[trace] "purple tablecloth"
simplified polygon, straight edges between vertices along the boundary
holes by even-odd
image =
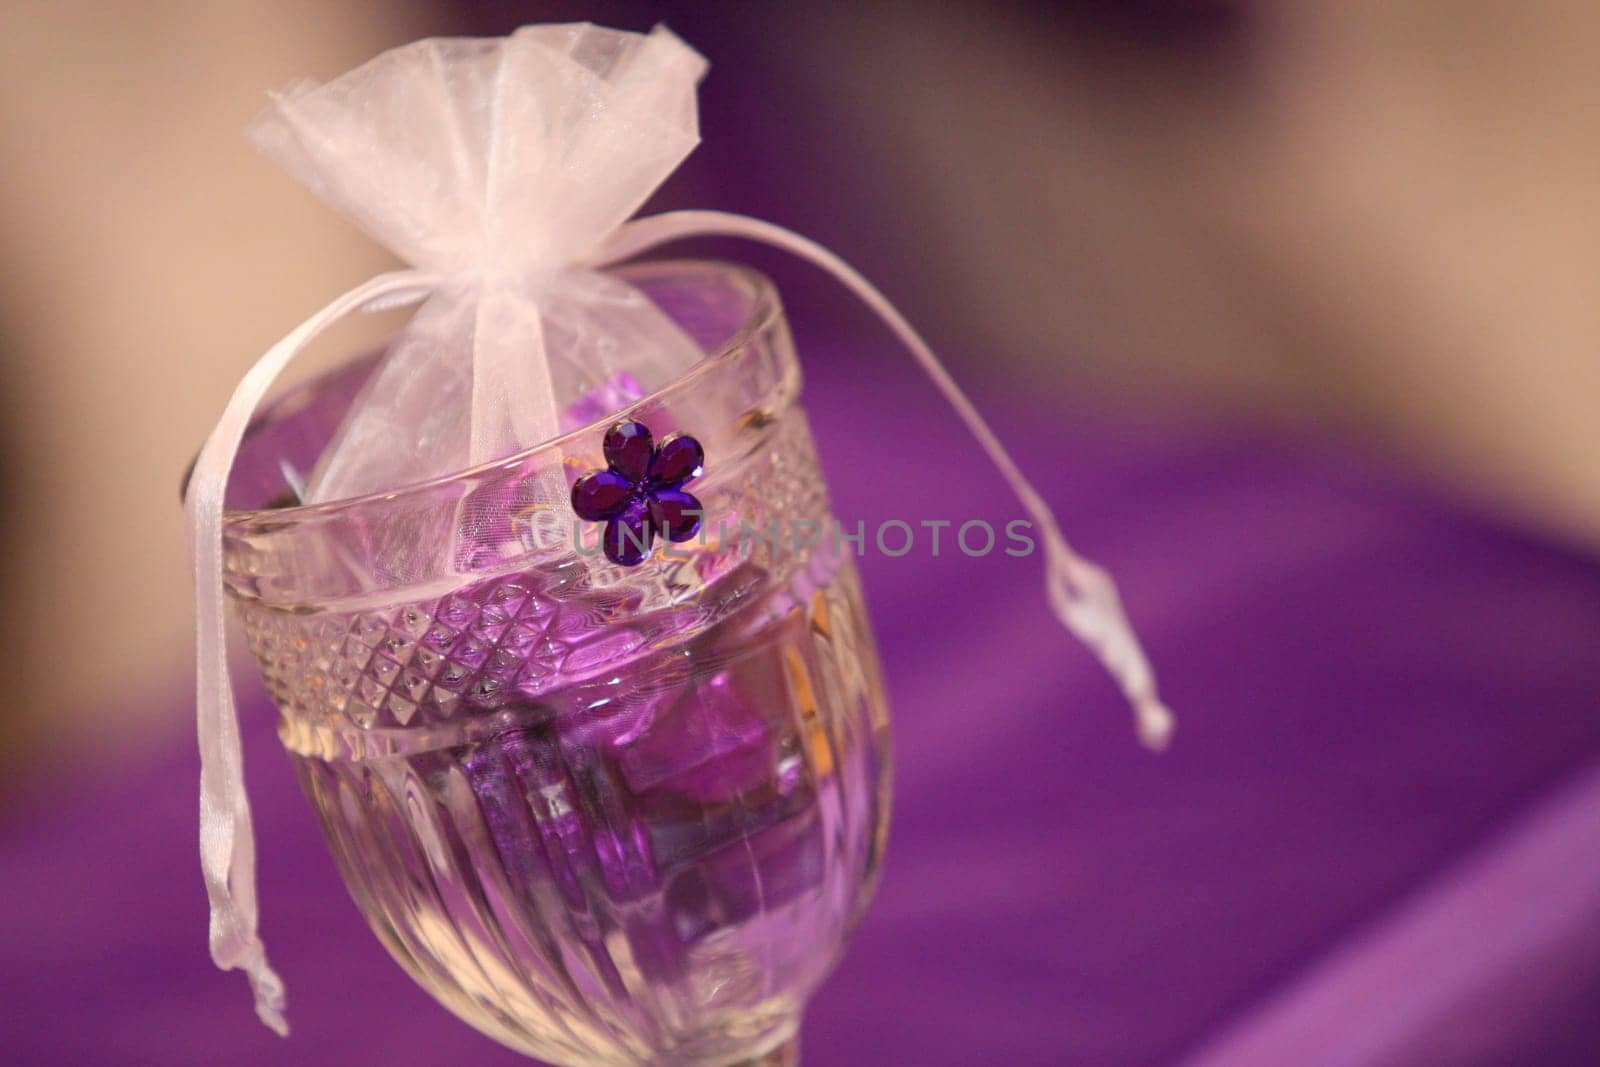
[[[896,721],[896,813],[882,891],[843,964],[811,1006],[802,1039],[809,1064],[908,1064],[1381,1063],[1600,1063],[1600,564],[1471,516],[1335,451],[1151,419],[1135,425],[1027,407],[1019,396],[979,398],[1053,502],[1077,545],[1115,570],[1181,722],[1173,750],[1158,758],[1138,748],[1114,687],[1048,616],[1036,560],[923,553],[862,561]],[[260,841],[265,937],[289,988],[293,1037],[284,1042],[254,1023],[243,978],[211,970],[194,834],[197,762],[186,736],[104,778],[63,764],[8,812],[0,858],[4,902],[0,965],[0,1061],[10,1064],[509,1064],[525,1062],[454,1021],[388,960],[346,896],[257,698],[247,707],[246,753]],[[934,396],[899,357],[843,347],[810,362],[809,402],[839,514],[852,519],[1011,519],[1018,511]]]

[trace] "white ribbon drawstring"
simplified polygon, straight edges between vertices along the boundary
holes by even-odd
[[[268,963],[258,933],[254,840],[244,782],[238,718],[227,669],[222,552],[223,504],[229,473],[251,417],[278,376],[313,339],[349,313],[418,302],[449,279],[419,271],[398,271],[377,277],[335,299],[264,354],[243,378],[197,459],[186,498],[197,599],[197,724],[201,759],[200,850],[210,906],[210,948],[219,969],[244,969],[252,984],[258,1017],[278,1034],[287,1035],[283,984]],[[1165,747],[1173,728],[1173,717],[1158,697],[1153,673],[1123,611],[1114,583],[1104,570],[1077,555],[1065,541],[1051,511],[928,345],[890,302],[860,274],[828,249],[794,232],[757,219],[715,211],[679,211],[629,221],[601,242],[588,266],[612,265],[668,242],[696,236],[735,236],[774,246],[815,264],[841,283],[886,323],[953,407],[1018,498],[1044,539],[1048,599],[1059,621],[1097,656],[1132,705],[1139,737],[1153,750]]]
[[[259,1019],[282,1037],[288,1034],[283,983],[267,962],[258,931],[254,842],[248,798],[244,786],[239,724],[228,671],[225,635],[222,536],[224,500],[229,474],[250,419],[277,377],[316,336],[354,310],[408,303],[426,296],[439,280],[422,272],[402,271],[378,276],[335,299],[266,352],[240,381],[219,421],[202,448],[190,478],[185,499],[197,603],[197,731],[201,763],[200,804],[200,851],[210,910],[210,952],[219,969],[244,969],[251,982]]]

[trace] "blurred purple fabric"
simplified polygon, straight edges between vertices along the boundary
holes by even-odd
[[[1600,563],[1480,520],[1339,452],[1148,417],[1140,423],[1034,407],[1019,394],[977,398],[1057,508],[1070,538],[1115,571],[1181,723],[1173,749],[1159,758],[1139,749],[1115,689],[1047,614],[1036,559],[868,555],[862,566],[895,714],[897,806],[882,889],[843,965],[812,1004],[802,1038],[808,1064],[1071,1064],[1224,1063],[1600,1063]],[[282,1042],[253,1021],[245,980],[210,968],[195,838],[197,760],[187,739],[91,788],[62,765],[9,816],[0,862],[5,908],[0,1045],[9,1064],[480,1064],[524,1062],[448,1016],[390,962],[346,896],[258,698],[247,705],[247,762],[260,839],[264,935],[289,988],[293,1037]],[[847,519],[1011,519],[1018,511],[930,389],[887,343],[821,338],[801,326],[808,401],[839,514]]]

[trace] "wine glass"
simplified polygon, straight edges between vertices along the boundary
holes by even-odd
[[[887,710],[849,543],[840,543],[799,396],[801,375],[774,287],[747,269],[705,262],[670,262],[618,269],[707,353],[685,376],[615,413],[625,382],[569,411],[570,433],[510,458],[387,494],[300,507],[294,484],[327,443],[377,357],[356,361],[271,405],[248,434],[230,486],[224,537],[226,581],[260,671],[280,712],[280,735],[354,899],[391,955],[448,1009],[506,1046],[558,1065],[794,1063],[804,1002],[835,962],[871,895],[883,854],[891,793]],[[699,440],[706,462],[691,487],[704,512],[699,535],[623,567],[594,552],[599,531],[573,516],[569,490],[584,472],[604,467],[606,428],[623,419]]]

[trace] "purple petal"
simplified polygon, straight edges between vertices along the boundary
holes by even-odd
[[[694,437],[682,434],[672,434],[663,440],[657,450],[650,471],[652,480],[658,485],[675,489],[703,472],[704,454],[701,445]]]
[[[687,541],[698,533],[703,518],[701,505],[697,498],[687,492],[671,489],[662,489],[651,494],[650,513],[656,529],[671,542]]]
[[[623,422],[615,425],[606,434],[603,444],[603,451],[611,470],[633,482],[641,482],[649,475],[653,451],[653,440],[649,429],[640,422]]]
[[[650,552],[655,533],[648,504],[643,501],[635,500],[627,505],[622,513],[608,522],[604,530],[603,551],[609,560],[623,566],[634,566],[643,561]]]
[[[582,518],[589,521],[601,521],[613,518],[620,514],[627,504],[633,489],[632,482],[610,470],[592,472],[582,477],[574,484],[571,495],[572,509]]]

